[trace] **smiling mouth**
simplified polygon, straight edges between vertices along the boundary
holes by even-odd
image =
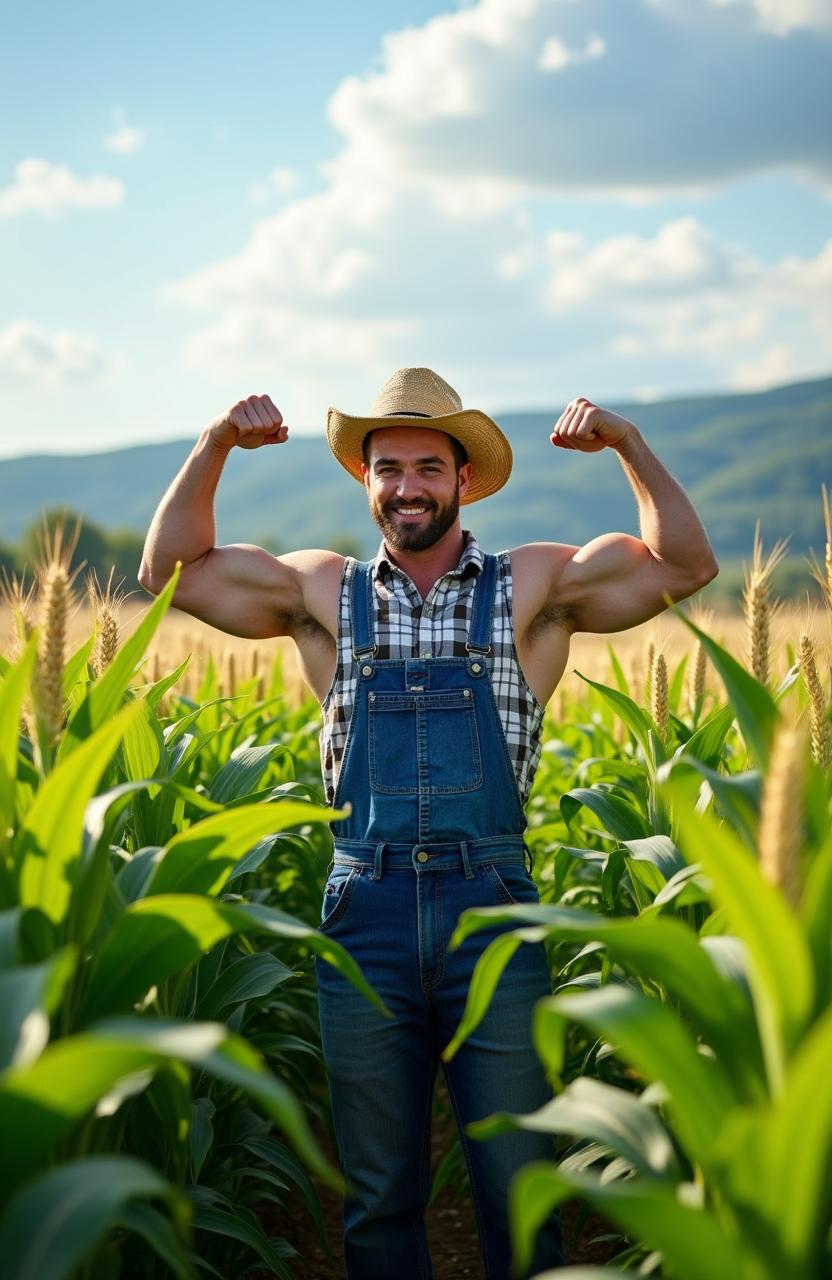
[[[425,507],[404,507],[402,508],[393,508],[394,512],[397,514],[408,517],[418,516],[425,513],[429,509]]]

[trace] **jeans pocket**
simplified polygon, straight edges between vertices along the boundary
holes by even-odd
[[[487,869],[502,901],[515,905],[524,905],[539,902],[539,891],[536,883],[523,864],[514,862],[500,863],[499,869],[494,863],[487,864]]]
[[[320,932],[327,932],[345,913],[355,884],[362,870],[358,867],[336,866],[330,873],[325,886],[321,908]]]

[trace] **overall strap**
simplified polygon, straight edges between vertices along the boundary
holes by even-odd
[[[353,659],[358,660],[363,656],[376,653],[377,647],[373,640],[373,605],[372,594],[373,590],[372,575],[373,561],[357,561],[352,575],[350,595],[350,619]]]
[[[498,564],[497,556],[488,553],[484,555],[484,563],[474,588],[469,636],[465,646],[468,653],[475,652],[485,655],[491,652],[491,634]]]

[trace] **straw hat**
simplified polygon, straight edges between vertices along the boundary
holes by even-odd
[[[391,375],[377,396],[367,417],[352,416],[329,406],[327,417],[327,439],[334,456],[347,471],[361,483],[362,445],[365,436],[374,429],[391,426],[413,426],[445,432],[455,437],[465,448],[474,470],[467,493],[460,497],[460,505],[481,499],[497,491],[506,483],[512,469],[512,452],[508,441],[496,423],[479,409],[463,409],[459,394],[435,372],[427,368],[400,368]]]

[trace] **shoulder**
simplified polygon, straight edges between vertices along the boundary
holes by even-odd
[[[535,542],[522,545],[504,553],[509,563],[512,582],[514,629],[522,635],[533,626],[559,626],[572,631],[570,609],[558,603],[558,583],[563,570],[580,548],[574,545],[549,542]]]

